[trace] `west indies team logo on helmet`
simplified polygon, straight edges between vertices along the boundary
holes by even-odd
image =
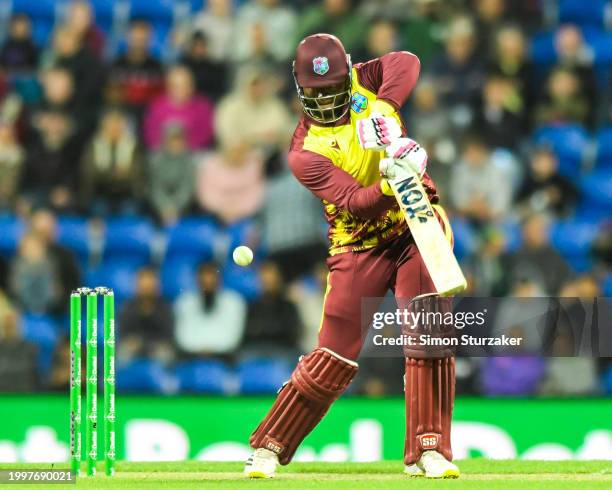
[[[313,59],[313,69],[316,74],[321,75],[321,76],[326,74],[329,70],[329,63],[327,58],[323,56],[319,56],[314,58]]]
[[[295,59],[293,63],[293,72],[297,93],[305,114],[315,121],[324,124],[330,124],[340,120],[349,113],[351,98],[351,61],[342,44],[338,38],[330,34],[318,33],[306,37],[298,45]]]

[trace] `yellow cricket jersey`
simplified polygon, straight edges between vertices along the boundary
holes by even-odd
[[[383,151],[366,150],[361,147],[356,132],[357,120],[369,117],[375,112],[394,117],[403,124],[393,105],[379,98],[380,86],[384,85],[384,74],[373,64],[383,59],[378,59],[352,68],[352,95],[349,115],[338,123],[327,126],[318,125],[304,115],[296,129],[289,154],[289,164],[296,177],[316,195],[322,199],[329,228],[330,254],[368,249],[397,237],[407,230],[407,225],[394,197],[385,195],[380,187],[379,161],[384,155]],[[431,199],[437,199],[433,183],[427,176],[424,182]]]

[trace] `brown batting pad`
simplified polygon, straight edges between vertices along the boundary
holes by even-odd
[[[349,385],[358,370],[357,363],[344,358],[325,348],[317,348],[311,353],[301,358],[292,374],[291,379],[282,387],[276,400],[269,412],[251,436],[250,443],[253,448],[265,448],[277,453],[281,464],[289,463],[299,445],[325,415],[331,405]]]
[[[452,457],[451,442],[450,438],[452,413],[455,395],[455,361],[454,357],[439,359],[420,359],[410,358],[406,359],[405,382],[406,416],[405,465],[412,464],[418,461],[423,451],[433,449],[439,452],[450,461]]]

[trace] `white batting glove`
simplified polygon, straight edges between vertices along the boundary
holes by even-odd
[[[426,151],[415,141],[409,138],[398,138],[386,147],[386,152],[387,158],[393,159],[396,165],[402,168],[408,169],[420,176],[424,175],[427,165],[428,159]]]
[[[365,149],[376,150],[382,150],[395,139],[400,137],[402,133],[401,127],[395,118],[383,116],[379,114],[372,114],[371,117],[362,119],[358,121],[356,126],[357,134],[361,147]]]

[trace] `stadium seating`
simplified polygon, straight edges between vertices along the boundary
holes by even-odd
[[[596,167],[607,167],[612,168],[612,126],[607,126],[599,131],[596,136],[597,146],[597,160]]]
[[[210,260],[213,256],[215,245],[218,241],[218,229],[212,220],[200,218],[186,218],[181,220],[175,225],[168,230],[168,242],[166,256],[171,257],[184,254],[197,257],[199,261],[206,260]]]
[[[272,359],[266,358],[253,358],[240,363],[237,370],[238,379],[241,393],[248,394],[271,394],[276,393],[283,384],[291,378],[292,367],[287,361],[276,358]]]
[[[39,357],[38,361],[41,373],[49,373],[51,367],[53,354],[58,338],[58,328],[52,317],[45,315],[28,314],[23,316],[21,320],[22,334],[25,339],[37,345],[39,350]]]
[[[175,371],[181,390],[189,392],[216,394],[229,394],[235,391],[235,382],[233,374],[227,365],[221,361],[209,359],[202,359],[183,363],[178,366]]]
[[[559,0],[558,9],[559,7],[559,21],[562,23],[575,23],[584,26],[590,26],[603,27],[605,22],[607,0]]]
[[[17,248],[19,241],[25,230],[25,223],[14,215],[2,215],[0,218],[0,254],[7,256],[13,255]]]
[[[603,296],[608,297],[608,298],[612,297],[612,273],[609,273],[604,279],[602,285]]]
[[[62,7],[62,2],[54,0],[12,0],[12,11],[15,12],[26,13],[37,21],[41,19],[53,20],[57,13],[57,9]]]
[[[91,287],[104,286],[112,288],[114,291],[116,303],[120,306],[125,300],[133,296],[134,293],[136,274],[139,268],[146,264],[138,259],[125,259],[104,261],[96,267],[89,269],[86,275],[86,286]]]
[[[168,298],[174,300],[181,292],[194,290],[196,286],[196,271],[199,261],[197,256],[175,256],[177,257],[166,259],[162,265],[160,273],[163,295]]]
[[[575,255],[586,254],[589,252],[591,244],[597,235],[599,228],[599,223],[595,221],[585,221],[579,218],[573,218],[563,221],[557,222],[553,227],[551,234],[551,240],[556,249],[565,255]]]
[[[612,214],[612,168],[597,170],[592,172],[581,179],[581,188],[583,200],[586,204],[585,207],[597,209],[607,209],[610,217]]]
[[[576,124],[543,126],[536,131],[533,137],[534,144],[550,146],[557,156],[559,160],[559,172],[569,177],[576,177],[581,171],[585,148],[589,140],[588,134],[585,128]]]
[[[227,288],[235,290],[248,300],[253,300],[259,295],[260,289],[259,278],[256,270],[252,267],[247,268],[236,265],[232,262],[228,262],[222,272],[223,285]]]
[[[155,238],[155,230],[149,219],[137,217],[121,217],[107,220],[106,225],[104,255],[105,259],[129,258],[145,263],[151,260],[151,246]]]
[[[117,368],[117,388],[119,392],[148,393],[170,394],[175,392],[178,388],[178,383],[175,377],[165,369],[161,363],[149,360],[139,359]]]
[[[90,245],[89,226],[88,221],[84,218],[68,216],[58,218],[58,235],[57,237],[58,243],[70,249],[84,262],[88,258],[90,251]]]

